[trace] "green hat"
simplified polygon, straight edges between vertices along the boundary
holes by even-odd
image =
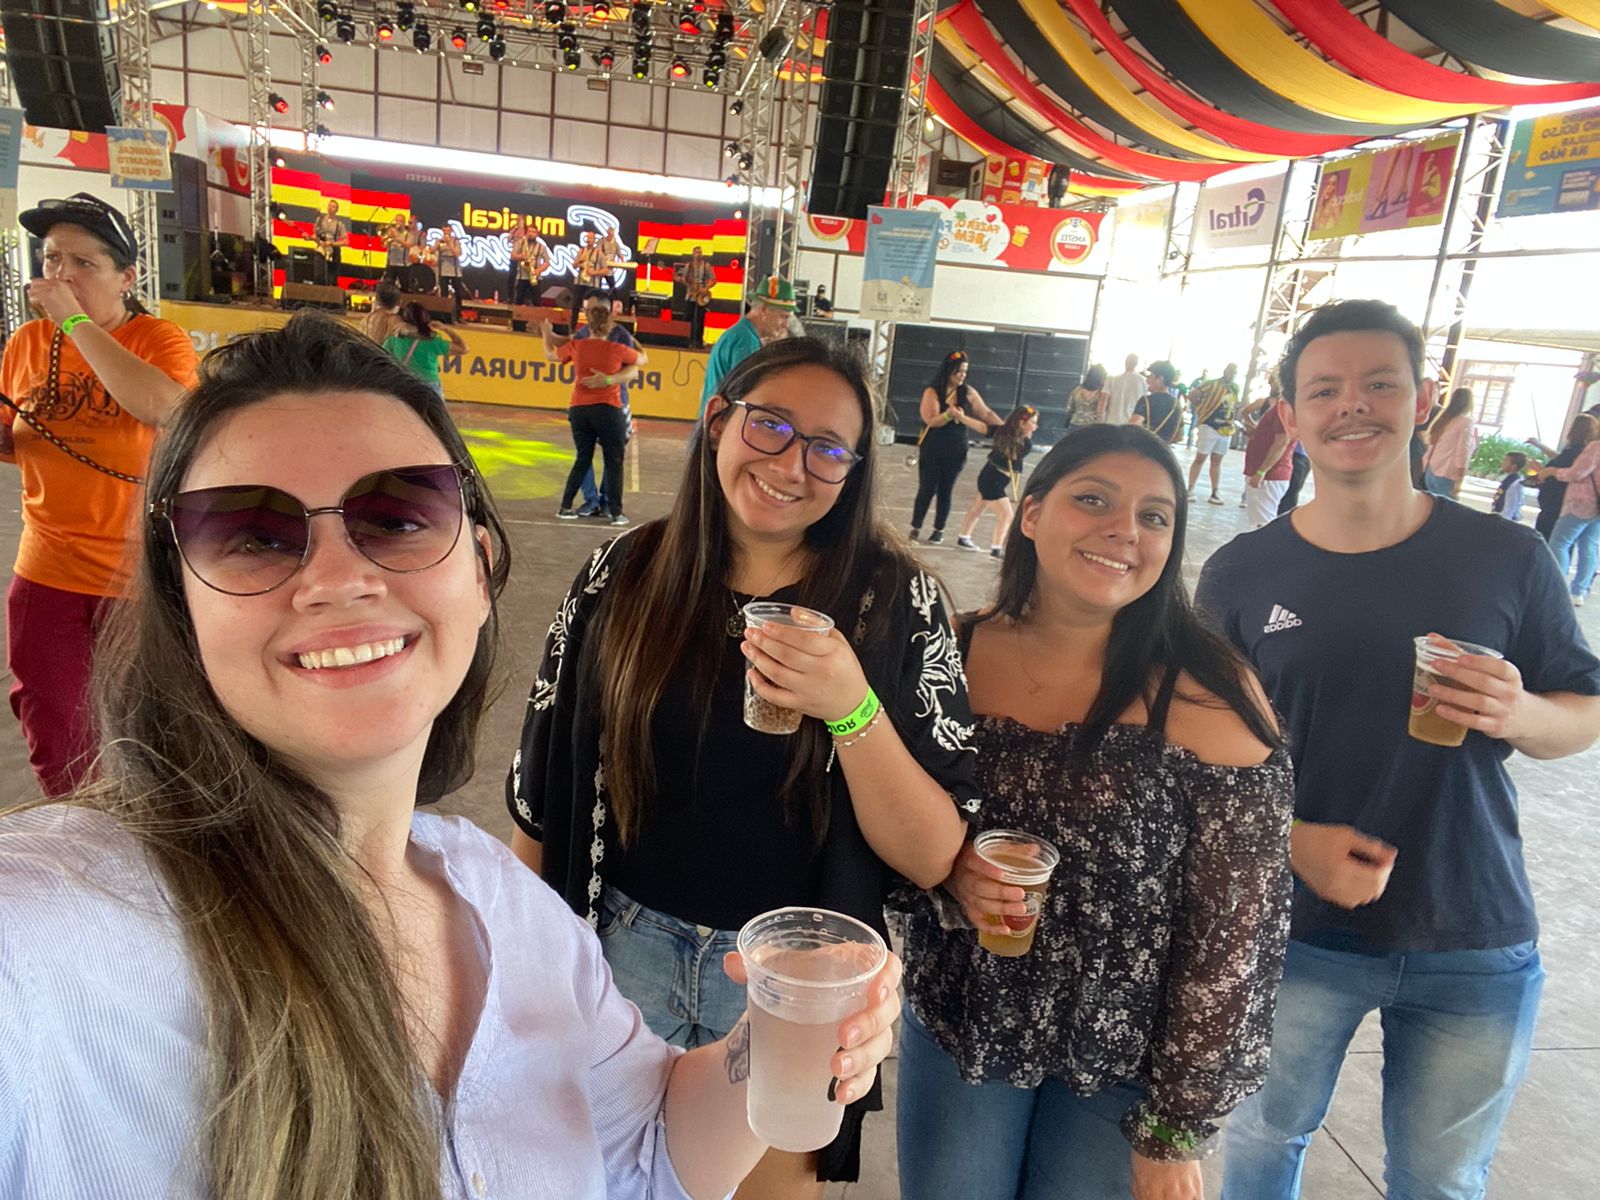
[[[784,310],[793,310],[797,307],[794,290],[790,282],[775,275],[769,277],[757,287],[751,300],[758,300],[768,306]]]

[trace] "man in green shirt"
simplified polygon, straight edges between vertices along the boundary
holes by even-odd
[[[765,343],[784,336],[789,318],[796,308],[793,284],[774,275],[764,281],[751,299],[745,316],[717,339],[707,359],[706,373],[701,402],[702,416],[710,398],[716,394],[722,379]]]

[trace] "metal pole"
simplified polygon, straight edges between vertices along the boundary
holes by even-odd
[[[150,17],[149,0],[121,0],[116,26],[124,126],[149,131],[154,129],[150,56]],[[161,290],[158,262],[159,232],[156,193],[143,189],[133,191],[130,217],[136,236],[137,270],[134,289],[151,312],[158,315]]]
[[[266,0],[248,0],[246,13],[248,110],[250,133],[248,151],[251,215],[251,251],[254,268],[254,295],[258,302],[271,302],[272,296],[272,261],[261,252],[272,245],[271,196],[270,92],[271,86]]]
[[[1474,131],[1477,123],[1475,118],[1469,118],[1457,151],[1457,161],[1439,243],[1422,325],[1424,340],[1431,339],[1433,331],[1433,313],[1442,284],[1444,271],[1449,260],[1449,245],[1462,195],[1463,183],[1467,176],[1468,164]]]
[[[1266,316],[1280,259],[1286,225],[1286,217],[1296,164],[1296,160],[1291,160],[1285,173],[1281,190],[1279,208],[1272,237],[1270,258],[1266,266],[1256,320],[1254,325],[1252,346],[1241,395],[1247,403],[1250,399],[1261,356]]]
[[[27,308],[26,289],[27,267],[24,258],[25,241],[15,228],[0,228],[0,319],[3,323],[0,340],[7,340],[26,319]],[[4,56],[0,54],[0,105],[9,107],[14,103],[9,66]]]

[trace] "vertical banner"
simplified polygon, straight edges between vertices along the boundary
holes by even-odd
[[[933,283],[941,228],[940,213],[932,211],[874,207],[868,209],[860,313],[863,319],[926,322],[931,316]]]
[[[1454,133],[1424,141],[1409,141],[1380,150],[1340,158],[1322,164],[1308,240],[1322,240],[1394,229],[1429,226],[1442,222],[1461,134]]]
[[[0,230],[11,232],[15,229],[18,213],[17,186],[18,182],[24,115],[21,109],[0,108]]]
[[[1600,209],[1600,107],[1523,120],[1515,126],[1497,213],[1499,218]]]
[[[1195,217],[1196,227],[1195,249],[1202,252],[1220,248],[1269,245],[1272,241],[1283,197],[1286,173],[1272,177],[1219,185],[1208,183],[1201,188]]]
[[[106,133],[110,180],[113,187],[150,191],[173,191],[173,184],[169,150],[169,133],[164,129],[144,129],[107,126]]]

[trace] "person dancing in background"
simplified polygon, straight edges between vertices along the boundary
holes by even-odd
[[[963,350],[949,353],[921,397],[919,413],[924,426],[918,442],[919,485],[914,501],[910,537],[918,541],[930,503],[935,502],[934,527],[928,538],[929,544],[940,544],[950,509],[954,484],[966,462],[969,430],[982,434],[1003,422],[984,402],[977,389],[966,384],[970,364]]]
[[[985,508],[994,507],[996,524],[990,552],[993,557],[1001,558],[1013,523],[1013,505],[1020,491],[1024,460],[1032,447],[1032,437],[1038,426],[1037,412],[1030,406],[1021,406],[1009,415],[1005,422],[994,434],[991,452],[977,479],[977,492],[964,520],[957,541],[958,546],[971,550],[979,550],[971,536]]]

